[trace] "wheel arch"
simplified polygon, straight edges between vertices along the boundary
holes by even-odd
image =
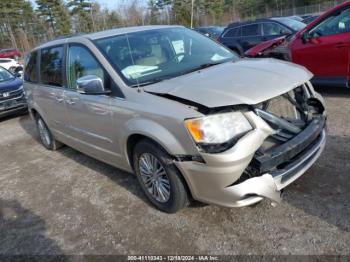
[[[163,151],[169,155],[169,157],[174,158],[174,162],[175,160],[175,156],[174,156],[167,151],[162,145],[155,140],[146,135],[142,134],[133,134],[131,135],[130,135],[127,141],[127,153],[128,161],[131,166],[131,167],[134,171],[133,164],[133,154],[135,147],[139,142],[143,140],[147,140],[156,145],[160,147]],[[191,188],[189,182],[186,177],[179,169],[175,164],[174,167],[178,172],[187,192],[189,197],[193,200],[193,196]]]
[[[143,138],[148,139],[152,141],[162,147],[170,156],[181,155],[192,155],[197,154],[195,147],[191,145],[191,140],[188,134],[184,128],[171,128],[160,124],[151,119],[132,119],[126,123],[119,141],[122,150],[131,167],[130,154],[133,147]]]
[[[46,115],[42,110],[41,111],[39,107],[33,106],[29,106],[28,110],[30,115],[31,116],[33,120],[37,120],[36,119],[39,115],[44,121],[47,125],[49,124],[47,120],[48,120]]]

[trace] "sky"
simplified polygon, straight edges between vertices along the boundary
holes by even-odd
[[[100,4],[102,7],[106,7],[110,9],[112,9],[124,4],[127,4],[131,2],[131,0],[92,0],[92,2],[96,2]],[[139,0],[140,3],[145,3],[148,1],[146,0]],[[35,7],[35,0],[30,0],[34,5]]]

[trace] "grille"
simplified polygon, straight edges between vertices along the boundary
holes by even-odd
[[[23,89],[18,89],[14,91],[4,92],[0,92],[0,102],[15,98],[20,97],[23,95]],[[9,96],[4,96],[5,93],[9,94],[7,95]]]
[[[262,153],[269,149],[282,144],[288,141],[301,132],[307,125],[307,119],[305,115],[306,108],[304,108],[307,97],[304,92],[302,86],[289,92],[269,100],[259,105],[255,112],[266,121],[271,127],[277,131],[276,133],[265,140],[258,153]]]

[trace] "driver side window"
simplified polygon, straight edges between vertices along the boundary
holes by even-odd
[[[326,19],[322,22],[309,33],[313,37],[319,37],[333,35],[342,33],[346,33],[350,32],[350,9],[345,9],[344,11],[338,12],[331,16]]]
[[[85,47],[79,46],[73,46],[75,45],[69,47],[68,58],[67,74],[68,78],[68,88],[75,90],[77,89],[77,79],[84,76],[90,75],[94,75],[100,77],[105,85],[106,87],[106,74],[104,70],[99,63],[91,53]]]
[[[288,31],[286,30],[288,29],[284,28],[278,24],[276,23],[264,23],[263,26],[263,32],[264,36],[276,36],[284,34],[282,33],[284,32]]]

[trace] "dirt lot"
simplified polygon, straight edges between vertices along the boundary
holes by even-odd
[[[36,128],[27,115],[0,120],[0,254],[7,254],[205,254],[350,254],[350,92],[328,89],[323,89],[329,112],[329,133],[326,151],[314,167],[285,191],[282,204],[274,208],[267,200],[256,206],[239,209],[231,209],[212,206],[192,206],[175,215],[168,215],[155,210],[147,201],[141,192],[135,177],[88,157],[68,147],[55,152],[46,151],[39,143]]]

